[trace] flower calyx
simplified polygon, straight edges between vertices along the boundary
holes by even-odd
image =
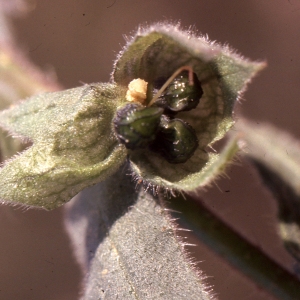
[[[184,66],[180,68],[167,80],[159,79],[153,83],[149,84],[140,78],[132,80],[129,84],[126,99],[129,103],[119,109],[114,120],[114,125],[115,131],[120,142],[124,144],[128,149],[133,150],[147,147],[152,151],[160,154],[170,163],[184,163],[193,155],[198,146],[198,141],[197,136],[192,126],[179,118],[173,118],[177,113],[190,110],[196,108],[203,94],[202,88],[197,76],[189,66]]]

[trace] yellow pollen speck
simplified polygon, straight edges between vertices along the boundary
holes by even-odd
[[[129,83],[128,88],[126,95],[126,100],[132,102],[138,102],[142,104],[146,100],[146,96],[147,88],[148,83],[142,79],[138,78],[133,80]]]

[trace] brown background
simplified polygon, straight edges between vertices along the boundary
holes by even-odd
[[[16,33],[21,46],[34,62],[42,68],[48,70],[55,70],[59,81],[66,87],[74,87],[88,82],[108,81],[114,58],[125,42],[122,35],[132,33],[140,23],[150,23],[163,20],[180,21],[184,27],[192,25],[202,33],[207,33],[212,40],[230,44],[245,56],[255,60],[267,59],[268,67],[252,84],[244,97],[246,101],[238,108],[238,112],[259,122],[267,121],[291,132],[300,139],[299,127],[300,95],[299,83],[300,68],[300,0],[250,0],[246,1],[234,0],[142,0],[55,0],[47,1],[37,0],[34,8],[26,18],[16,21]],[[62,209],[49,212],[38,210],[27,210],[1,206],[0,214],[0,299],[29,299],[64,300],[77,299],[80,277],[79,270],[73,259],[70,246],[62,224]],[[294,262],[284,251],[277,236],[275,224],[276,208],[275,203],[261,187],[254,170],[249,167],[246,162],[242,162],[242,166],[233,166],[228,173],[231,179],[222,179],[201,195],[205,202],[223,216],[241,232],[275,259],[285,264],[287,268],[292,269]],[[273,299],[217,257],[202,244],[190,249],[195,255],[201,269],[209,276],[207,282],[213,285],[220,300],[237,299],[255,300],[266,299]]]

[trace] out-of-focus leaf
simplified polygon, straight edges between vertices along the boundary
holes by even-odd
[[[45,72],[39,70],[29,62],[27,58],[23,55],[14,50],[13,52],[9,46],[0,44],[0,110],[7,108],[23,99],[38,93],[59,90],[60,86],[54,82],[54,78]],[[0,127],[0,162],[10,158],[18,152],[25,149],[26,145],[22,144],[19,140],[8,137],[7,132],[4,132]]]
[[[252,122],[241,120],[237,125],[237,132],[235,132],[239,137],[241,141],[241,147],[245,150],[245,154],[250,157],[262,177],[264,182],[278,201],[279,231],[282,238],[287,249],[296,259],[300,260],[300,143],[288,134],[268,124],[256,124]]]
[[[0,44],[0,110],[4,109],[20,100],[38,93],[57,90],[62,88],[55,81],[52,74],[45,72],[43,72],[36,67],[27,59],[25,55]]]
[[[288,300],[292,300],[297,299],[300,294],[300,289],[299,278],[294,274],[265,254],[260,247],[251,243],[243,235],[227,224],[217,212],[213,212],[200,201],[189,196],[184,198],[181,196],[171,198],[168,205],[173,212],[174,217],[179,217],[179,224],[186,228],[192,230],[193,234],[213,252],[219,256],[235,269],[255,283],[257,287],[272,295],[277,299]]]
[[[31,9],[34,5],[34,1],[26,0],[0,0],[0,44],[12,44],[14,39],[12,29],[12,20],[15,16],[16,17],[22,16]]]
[[[181,31],[177,26],[157,24],[145,29],[140,29],[120,54],[115,64],[113,75],[113,80],[118,84],[125,86],[132,80],[138,78],[144,79],[151,88],[156,81],[167,80],[175,71],[184,66],[191,67],[201,82],[204,93],[197,108],[186,112],[181,112],[177,116],[186,121],[195,129],[199,142],[199,146],[192,157],[184,163],[176,164],[171,164],[158,154],[155,154],[149,150],[134,151],[130,154],[131,168],[138,181],[143,180],[145,185],[150,185],[172,189],[184,190],[189,191],[206,184],[218,174],[214,166],[219,164],[224,166],[224,156],[219,160],[218,155],[208,152],[208,147],[221,138],[232,126],[234,122],[232,117],[234,104],[244,90],[246,85],[255,74],[264,67],[265,63],[251,62],[237,55],[230,49],[211,42],[203,37],[198,37],[188,32]],[[232,154],[236,147],[229,149]],[[233,157],[229,154],[228,158]],[[225,151],[229,150],[228,146]]]
[[[252,160],[253,164],[254,164],[263,180],[264,184],[269,188],[275,198],[277,199],[279,207],[279,211],[278,215],[279,219],[279,230],[285,246],[290,253],[298,260],[300,261],[300,196],[296,194],[289,184],[282,180],[279,174],[274,173],[272,170],[262,163],[256,160]]]
[[[126,151],[125,146],[119,144],[112,130],[112,119],[119,102],[124,96],[123,88],[118,88],[114,85],[102,84],[94,84],[60,92],[46,93],[31,97],[18,106],[2,112],[0,116],[0,124],[9,131],[21,136],[28,137],[34,142],[33,146],[15,158],[7,162],[0,171],[0,199],[7,202],[38,206],[48,209],[52,209],[63,204],[83,189],[104,179],[116,171],[126,158]]]
[[[125,169],[101,183],[80,193],[70,202],[66,205],[67,209],[66,224],[76,250],[79,261],[89,270],[85,292],[82,299],[151,299],[212,299],[213,297],[203,283],[203,279],[198,276],[184,253],[183,244],[176,239],[175,229],[164,206],[160,200],[143,191],[136,192]]]

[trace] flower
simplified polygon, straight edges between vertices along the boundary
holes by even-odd
[[[118,85],[125,86],[137,77],[146,81],[150,87],[163,79],[165,80],[184,66],[190,67],[196,75],[200,82],[204,93],[199,104],[195,109],[180,112],[177,116],[183,119],[195,129],[199,145],[192,157],[183,164],[171,164],[162,157],[154,153],[150,149],[130,152],[130,163],[133,175],[138,182],[143,181],[144,185],[158,189],[162,187],[168,190],[178,190],[191,191],[208,183],[223,170],[225,165],[234,154],[237,149],[235,141],[231,142],[220,155],[208,151],[209,147],[215,142],[222,138],[233,125],[233,110],[235,102],[239,99],[247,84],[254,75],[266,65],[260,62],[251,62],[238,55],[227,46],[223,47],[216,43],[209,41],[206,37],[194,35],[190,32],[183,31],[177,26],[165,24],[156,24],[147,28],[140,28],[136,34],[128,43],[120,54],[116,62],[112,76],[113,81]]]
[[[220,154],[208,152],[208,147],[221,138],[233,125],[233,111],[234,105],[250,80],[265,64],[257,62],[251,62],[234,53],[229,47],[223,47],[202,36],[198,37],[190,32],[181,30],[178,26],[163,24],[156,24],[147,28],[140,28],[120,53],[115,63],[111,84],[98,83],[58,92],[46,93],[26,99],[17,106],[0,113],[0,125],[10,132],[32,140],[33,146],[4,164],[0,171],[0,199],[7,203],[16,203],[52,209],[68,201],[83,189],[105,179],[117,171],[128,158],[134,179],[156,189],[179,190],[190,191],[205,185],[218,175],[237,150],[236,141],[231,141]],[[139,105],[155,108],[155,105],[142,102],[154,98],[157,93],[156,85],[162,86],[173,73],[187,65],[200,81],[203,94],[199,104],[190,110],[180,110],[175,117],[182,120],[181,127],[193,128],[199,145],[186,161],[174,164],[160,151],[150,146],[143,149],[126,147],[116,132],[115,119],[129,102],[125,99],[139,97]],[[157,119],[159,124],[167,124],[172,117],[170,112],[158,105],[155,112],[161,115]],[[145,83],[140,90],[133,86],[132,91],[128,92],[128,85],[138,78],[147,84],[147,94],[145,99]],[[157,142],[157,131],[149,138]],[[154,117],[154,109],[148,115]],[[136,141],[139,142],[139,134]]]

